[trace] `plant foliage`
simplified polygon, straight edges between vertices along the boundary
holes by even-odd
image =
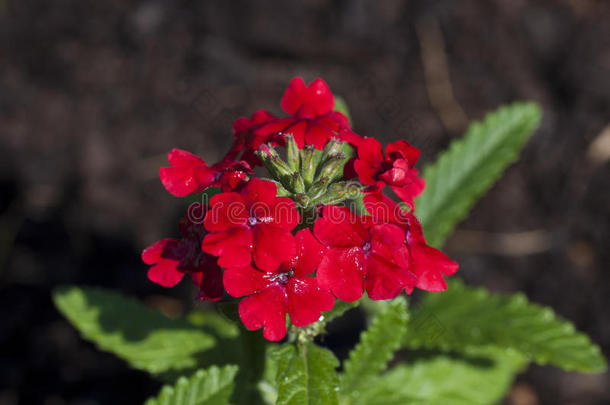
[[[492,345],[502,348],[512,348],[539,364],[551,364],[564,369],[585,372],[599,372],[606,369],[606,362],[597,345],[593,344],[586,335],[576,331],[571,323],[557,317],[551,309],[529,302],[523,294],[508,295],[491,293],[482,288],[468,287],[456,280],[449,284],[449,289],[441,294],[427,294],[421,304],[413,311],[405,342],[410,347],[427,347],[456,350],[472,347]]]
[[[239,368],[230,365],[220,368],[213,366],[206,370],[198,370],[191,378],[180,377],[173,386],[164,386],[157,397],[148,399],[144,405],[222,405],[227,404],[234,388],[234,378]]]
[[[424,168],[423,175],[427,186],[417,200],[417,215],[423,225],[427,241],[434,246],[439,246],[457,223],[463,219],[480,196],[492,186],[509,164],[516,160],[521,149],[540,122],[541,112],[538,104],[521,102],[505,106],[487,115],[483,121],[471,124],[463,138],[452,142],[449,148],[433,163]]]
[[[125,297],[118,293],[98,288],[82,288],[72,287],[56,289],[53,297],[57,308],[79,331],[84,338],[93,342],[102,350],[113,353],[127,361],[132,367],[157,374],[171,370],[183,370],[197,366],[196,354],[213,347],[215,343],[214,338],[200,329],[181,319],[171,319],[157,311],[147,308],[135,299]]]

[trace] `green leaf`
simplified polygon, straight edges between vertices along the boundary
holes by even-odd
[[[473,349],[462,355],[442,353],[427,353],[412,360],[411,364],[398,366],[369,384],[349,403],[353,405],[375,405],[379,404],[390,405],[419,404],[424,405],[490,405],[499,402],[511,385],[516,373],[523,369],[526,363],[523,356],[513,351],[490,347]]]
[[[210,330],[213,334],[223,338],[228,338],[230,339],[238,337],[239,333],[239,328],[237,324],[226,316],[219,313],[210,311],[194,310],[187,315],[186,318],[190,323],[201,328]]]
[[[276,405],[330,405],[338,403],[338,378],[335,370],[339,363],[335,356],[328,350],[311,343],[296,346],[292,345],[284,345],[272,354],[277,363],[277,374],[276,381],[278,388]]]
[[[219,405],[228,404],[229,398],[233,392],[235,376],[238,370],[237,366],[230,365],[220,368],[213,366],[206,370],[198,370],[191,378],[180,377],[174,386],[164,386],[156,398],[151,398],[146,401],[145,405]]]
[[[472,123],[462,139],[454,141],[446,151],[442,153],[436,162],[425,167],[423,174],[426,184],[425,190],[416,201],[417,215],[423,225],[428,242],[434,246],[440,246],[446,237],[465,216],[480,196],[484,194],[500,176],[510,163],[516,160],[519,152],[530,136],[538,126],[541,115],[540,107],[534,103],[525,103],[521,102],[502,107],[496,111],[487,115],[483,121]]]
[[[404,338],[408,316],[405,297],[400,296],[386,304],[373,320],[369,328],[361,334],[359,343],[350,353],[349,357],[344,365],[344,372],[341,377],[341,392],[345,395],[350,395],[360,387],[365,386],[371,378],[375,377],[387,367],[387,363],[393,358],[394,352],[398,349]]]
[[[79,331],[84,338],[93,342],[102,350],[111,352],[127,361],[132,367],[157,374],[172,370],[184,370],[197,366],[196,355],[214,346],[215,341],[211,336],[182,319],[170,319],[159,312],[148,308],[135,300],[105,289],[72,287],[59,289],[54,292],[53,297],[56,307]]]
[[[348,118],[348,120],[350,127],[354,125],[352,121],[350,112],[346,102],[345,101],[342,97],[335,95],[335,105],[334,110],[343,114]]]
[[[428,293],[420,306],[413,310],[405,341],[409,347],[435,347],[445,349],[461,350],[466,347],[481,345],[493,345],[503,348],[512,348],[527,356],[531,356],[532,360],[539,364],[551,364],[564,369],[585,372],[600,372],[605,370],[607,366],[598,346],[592,343],[587,336],[576,331],[570,322],[559,319],[550,308],[530,303],[523,294],[507,295],[490,293],[482,288],[467,287],[455,279],[449,285],[448,290],[442,293]]]

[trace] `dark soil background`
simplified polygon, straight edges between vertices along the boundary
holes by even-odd
[[[542,126],[528,145],[521,159],[477,206],[445,247],[461,264],[461,274],[468,282],[507,292],[523,290],[531,300],[548,305],[588,334],[610,354],[610,188],[610,126],[610,2],[601,0],[390,1],[368,2],[363,0],[287,2],[125,0],[0,0],[0,404],[134,404],[155,393],[160,384],[80,339],[53,307],[49,290],[60,284],[94,285],[115,288],[175,313],[193,306],[194,291],[186,284],[168,291],[148,283],[139,255],[142,248],[164,236],[175,236],[184,203],[166,193],[157,178],[158,167],[165,164],[165,155],[173,146],[191,150],[213,163],[229,147],[232,120],[262,107],[278,113],[280,97],[292,76],[323,77],[351,106],[356,131],[388,141],[407,139],[422,149],[422,162],[429,161],[464,129],[465,123],[509,101],[529,99],[542,103],[545,113]],[[517,380],[506,404],[610,404],[610,375],[583,375],[534,366]]]

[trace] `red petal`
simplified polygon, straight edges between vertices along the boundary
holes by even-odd
[[[221,190],[224,192],[228,192],[236,189],[240,184],[246,180],[247,176],[244,171],[230,171],[224,173],[221,178],[220,181]]]
[[[295,202],[291,199],[287,197],[277,197],[269,208],[269,215],[268,217],[273,219],[273,224],[289,231],[295,228],[300,223],[300,215],[297,210]]]
[[[205,166],[207,167],[197,167],[193,169],[193,175],[198,187],[202,190],[208,187],[215,185],[216,181],[216,177],[219,172],[218,170]]]
[[[177,149],[173,149],[168,155],[168,159],[172,167],[168,168],[161,168],[159,172],[161,181],[165,188],[172,194],[179,197],[185,196],[195,191],[199,185],[194,176],[194,168],[199,167],[207,167],[206,163],[197,156],[183,150]]]
[[[382,173],[378,178],[390,186],[403,186],[407,177],[407,173],[405,170],[398,168],[392,168]]]
[[[295,123],[295,124],[284,130],[284,134],[289,135],[293,137],[296,143],[298,148],[300,149],[304,148],[306,135],[307,127],[308,126],[306,121],[299,121]]]
[[[409,256],[409,251],[404,243],[405,239],[405,231],[398,226],[391,223],[372,226],[369,231],[371,235],[371,252],[400,267],[406,268],[410,265]]]
[[[364,255],[360,247],[346,249],[331,249],[323,258],[318,268],[316,275],[320,288],[331,291],[339,299],[346,302],[352,302],[360,298],[363,292],[363,282],[365,274],[365,268]]]
[[[253,206],[256,212],[256,207],[260,207],[268,211],[269,207],[275,202],[277,192],[276,190],[276,186],[273,182],[253,177],[249,181],[244,189],[240,193],[244,200],[247,208],[249,211],[249,216],[255,216],[255,212],[252,212]]]
[[[375,138],[364,138],[360,143],[358,147],[358,158],[365,161],[370,163],[371,165],[380,166],[381,162],[383,161],[383,157],[381,145]]]
[[[375,183],[377,174],[381,169],[381,165],[383,160],[383,156],[381,150],[381,145],[375,138],[365,138],[360,143],[358,147],[358,158],[354,163],[354,170],[358,175],[360,181],[364,184],[370,185]]]
[[[418,149],[414,147],[404,140],[400,140],[395,142],[394,142],[387,145],[385,154],[387,159],[391,160],[395,160],[398,158],[402,158],[407,160],[411,168],[415,165],[419,157],[420,153]]]
[[[235,228],[227,231],[211,233],[206,235],[202,244],[202,251],[219,257],[218,265],[224,268],[241,267],[248,265],[251,260],[252,238],[252,231],[249,229],[241,229]]]
[[[268,142],[267,139],[271,139],[276,133],[281,132],[286,133],[288,127],[295,123],[295,119],[291,117],[285,117],[287,118],[274,119],[262,125],[258,128],[253,131],[255,136],[259,139],[261,143]]]
[[[161,255],[166,245],[171,242],[174,242],[175,240],[170,238],[166,238],[156,242],[152,245],[144,249],[141,255],[142,261],[147,264],[151,265],[156,263],[163,259]]]
[[[252,127],[252,123],[248,118],[244,117],[239,117],[233,124],[233,130],[234,136],[237,136],[244,132],[249,131]]]
[[[246,225],[248,220],[248,213],[246,209],[246,203],[240,194],[233,192],[215,194],[210,200],[210,208],[206,214],[204,221],[204,227],[208,232],[223,231],[236,227],[240,227]]]
[[[313,106],[319,116],[331,112],[333,109],[335,104],[333,95],[327,84],[322,79],[318,78],[309,84],[307,91],[307,95],[306,104]]]
[[[273,225],[264,224],[254,225],[254,245],[253,258],[257,267],[265,271],[273,272],[277,270],[282,262],[290,261],[296,255],[296,242],[293,235],[289,231]]]
[[[346,130],[350,128],[348,119],[343,113],[336,111],[332,111],[321,117],[318,122],[325,126],[334,131]]]
[[[435,271],[426,271],[422,272],[418,271],[416,287],[426,291],[437,292],[443,291],[447,289],[447,285],[446,282],[441,274]]]
[[[348,129],[344,130],[343,130],[338,133],[338,137],[342,140],[351,144],[354,148],[358,148],[359,144],[360,145],[365,138]]]
[[[244,267],[234,268],[227,268],[224,273],[223,282],[225,288],[228,294],[234,297],[240,297],[258,292],[262,290],[269,285],[269,279],[267,278],[265,273],[252,267],[250,264]]]
[[[446,284],[442,276],[454,274],[458,269],[458,264],[447,257],[444,253],[437,249],[427,246],[419,245],[421,246],[414,246],[411,250],[413,265],[413,271],[418,279],[417,287],[424,290],[431,291],[442,291],[446,289]]]
[[[344,167],[344,171],[343,176],[345,180],[349,180],[354,178],[358,175],[357,174],[354,167],[355,161],[358,160],[354,157],[351,157],[346,163]]]
[[[174,148],[171,152],[168,153],[168,160],[171,166],[178,167],[188,167],[203,166],[207,166],[205,162],[197,156],[189,152],[179,149]]]
[[[312,273],[316,270],[325,252],[325,249],[312,234],[310,228],[299,230],[295,236],[297,247],[297,253],[293,265],[295,276],[302,277]]]
[[[313,124],[314,125],[310,125],[305,134],[305,143],[308,145],[313,145],[317,150],[322,150],[328,142],[334,135],[331,131],[321,126]]]
[[[414,199],[424,190],[425,186],[425,181],[421,178],[417,177],[417,171],[411,170],[407,177],[410,178],[410,182],[406,185],[402,187],[392,187],[394,192],[402,201],[406,203],[411,210],[415,209]]]
[[[317,219],[314,225],[314,234],[324,245],[332,247],[341,247],[362,246],[368,238],[368,233],[362,225],[360,217],[353,213],[346,207],[340,207],[333,205],[326,205],[323,210],[323,216]]]
[[[442,276],[454,274],[458,269],[458,264],[450,259],[441,251],[427,245],[423,233],[421,225],[415,216],[411,213],[406,213],[406,217],[409,222],[409,226],[407,234],[407,244],[411,253],[413,264],[413,273],[417,276],[418,280],[417,287],[424,290],[431,291],[442,291],[446,289],[446,283]]]
[[[297,112],[301,105],[306,102],[306,94],[307,90],[304,82],[302,78],[298,77],[292,79],[281,100],[281,109],[288,114],[293,115]]]
[[[208,256],[202,270],[191,274],[192,280],[199,288],[198,299],[202,300],[217,301],[221,299],[223,295],[223,274],[221,269],[217,264],[215,258]]]
[[[381,192],[373,192],[365,195],[363,199],[364,204],[368,212],[374,219],[376,223],[387,223],[389,222],[404,226],[408,223],[404,216],[403,211],[405,211],[401,206]]]
[[[182,278],[183,278],[184,274],[183,272],[177,270],[178,261],[167,259],[163,259],[149,269],[147,275],[150,281],[154,282],[165,287],[172,287],[179,283]]]
[[[370,299],[377,300],[392,299],[399,295],[403,288],[408,287],[412,290],[411,286],[415,284],[416,279],[414,275],[407,270],[394,265],[371,254],[367,261],[367,273],[364,285]]]
[[[251,120],[251,121],[253,125],[260,125],[266,123],[267,123],[276,119],[272,114],[267,111],[263,109],[255,111],[252,115]]]
[[[246,328],[250,330],[255,330],[263,327],[263,334],[265,338],[271,341],[280,341],[286,334],[286,317],[287,301],[286,294],[283,288],[278,286],[273,285],[265,289],[258,294],[252,295],[242,299],[239,305],[239,315]]]
[[[286,286],[286,290],[288,298],[288,310],[292,323],[298,327],[304,327],[318,320],[322,311],[329,311],[333,307],[335,300],[332,294],[328,291],[321,290],[318,286],[316,279],[312,277],[302,277],[304,278],[293,277],[288,282]]]
[[[198,188],[198,184],[194,177],[193,167],[171,167],[169,168],[160,168],[159,173],[160,179],[163,185],[168,192],[177,197],[184,197],[194,192]]]

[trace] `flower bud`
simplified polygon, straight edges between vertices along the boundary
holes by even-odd
[[[294,172],[290,168],[280,157],[275,149],[264,144],[259,147],[257,154],[271,175],[290,191],[294,192],[295,190],[293,186],[294,184],[293,176]]]
[[[324,177],[328,178],[330,183],[343,177],[343,169],[345,164],[347,160],[343,154],[340,153],[328,159],[322,167],[316,177],[316,181]]]
[[[323,150],[323,155],[326,159],[327,158],[331,157],[341,152],[342,150],[342,146],[343,142],[335,138],[332,138],[327,144]]]
[[[295,141],[293,137],[287,134],[285,137],[286,142],[287,158],[288,165],[292,171],[298,172],[300,169],[300,155],[298,146]]]
[[[301,151],[301,171],[306,187],[310,187],[314,181],[315,173],[320,161],[321,152],[312,146],[307,144]]]
[[[304,181],[302,177],[298,172],[294,172],[291,176],[289,187],[296,193],[304,193],[305,191],[305,186]]]
[[[311,203],[327,205],[331,204],[334,205],[342,202],[348,199],[352,199],[360,195],[363,186],[358,183],[350,181],[340,181],[332,184],[328,186],[327,191]]]
[[[326,193],[327,187],[329,183],[329,179],[327,177],[323,177],[317,181],[310,187],[308,191],[308,195],[313,199],[317,199],[318,198],[325,193]]]
[[[290,197],[294,194],[289,191],[278,181],[270,179],[266,179],[272,182],[276,185],[276,195],[280,197]]]

